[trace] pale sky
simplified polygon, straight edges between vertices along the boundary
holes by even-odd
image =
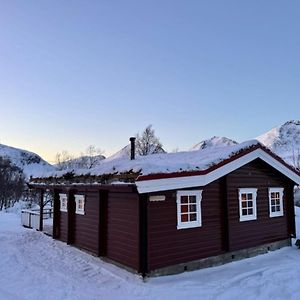
[[[165,149],[171,151],[176,148],[185,150],[202,140],[215,135],[228,137],[240,141],[251,139],[291,119],[300,119],[300,1],[288,1],[174,0],[76,1],[0,0],[0,143],[33,151],[52,163],[56,153],[66,149],[75,155],[85,150],[89,144],[105,149],[105,156],[116,152],[128,143],[129,137],[143,130],[147,125],[152,124]]]

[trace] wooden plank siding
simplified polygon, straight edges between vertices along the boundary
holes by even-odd
[[[139,198],[137,193],[129,192],[126,193],[110,192],[108,193],[107,214],[107,253],[107,257],[115,261],[131,268],[135,270],[139,270]]]
[[[213,182],[206,186],[192,189],[203,189],[201,206],[202,218],[202,226],[197,228],[177,229],[177,216],[176,191],[170,191],[148,194],[152,195],[165,195],[167,200],[159,202],[148,202],[148,267],[149,271],[164,267],[221,254],[230,251],[240,250],[290,238],[295,231],[293,219],[294,214],[293,203],[293,189],[294,183],[286,177],[262,161],[258,159]],[[257,188],[257,220],[240,222],[238,188]],[[268,187],[284,187],[283,205],[284,209],[284,216],[269,218],[269,204]]]
[[[99,192],[97,191],[90,192],[92,191],[82,192],[80,191],[75,194],[79,194],[85,195],[85,215],[75,214],[74,221],[74,245],[80,248],[85,249],[97,255],[98,255],[99,251],[98,247],[99,243]]]
[[[221,192],[222,188],[221,181],[218,180],[204,187],[196,188],[203,190],[202,195],[202,227],[177,230],[177,218],[176,191],[171,191],[156,193],[167,197],[165,201],[155,202],[148,202],[148,267],[149,271],[175,264],[182,263],[223,253],[222,238],[223,233],[222,218]]]
[[[229,251],[244,249],[264,244],[289,238],[292,230],[289,225],[287,208],[293,207],[293,195],[291,191],[293,187],[293,183],[288,179],[277,171],[262,161],[258,159],[242,167],[227,175],[227,188],[228,210],[229,236]],[[239,222],[239,201],[238,188],[257,188],[257,220]],[[283,201],[284,215],[280,217],[275,217],[271,218],[269,215],[269,204],[268,187],[284,187]]]
[[[59,239],[62,241],[67,242],[68,236],[68,219],[67,212],[61,212],[60,210],[59,219]]]
[[[294,183],[285,176],[261,160],[257,159],[217,180],[203,187],[191,188],[185,190],[202,190],[201,210],[202,220],[202,226],[193,228],[177,229],[177,206],[176,202],[177,190],[171,190],[139,195],[135,186],[114,186],[102,188],[97,186],[71,188],[71,200],[74,194],[85,194],[85,215],[77,215],[71,206],[71,227],[66,212],[56,211],[58,233],[57,238],[63,241],[68,241],[68,225],[71,231],[70,235],[75,246],[88,250],[97,255],[105,257],[122,265],[146,274],[157,269],[201,259],[222,254],[226,252],[245,249],[290,238],[295,232],[293,194]],[[240,188],[257,188],[257,220],[240,222],[239,209],[239,196],[238,192]],[[270,218],[269,213],[269,199],[268,191],[270,187],[284,187],[283,200],[284,216]],[[165,201],[149,201],[150,195],[165,195]],[[59,208],[58,191],[56,191],[56,208]]]

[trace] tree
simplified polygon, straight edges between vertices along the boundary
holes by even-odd
[[[36,205],[40,206],[41,196],[41,191],[40,191],[36,189],[31,189],[27,187],[28,188],[25,188],[23,193],[22,198],[27,204],[27,208],[31,208]],[[43,199],[43,204],[42,202],[43,207],[48,206],[53,207],[54,192],[51,190],[47,190],[44,192]]]
[[[97,148],[93,145],[91,145],[87,147],[86,152],[81,154],[81,155],[78,159],[78,163],[80,167],[90,169],[94,167],[99,164],[99,162],[105,158],[103,155],[103,151],[99,148]]]
[[[69,154],[69,152],[65,150],[61,152],[56,154],[56,158],[55,160],[57,169],[60,170],[71,170],[75,169],[84,168],[90,169],[94,167],[99,164],[99,162],[105,158],[102,154],[104,152],[99,148],[97,148],[93,145],[89,145],[86,150],[85,153],[80,153],[82,154],[78,157],[74,157],[76,156]]]
[[[21,197],[24,190],[25,184],[25,178],[22,169],[12,164],[10,160],[2,157],[0,157],[0,212],[3,208],[5,209],[14,205]]]
[[[63,151],[56,154],[55,159],[55,163],[58,170],[62,170],[71,169],[72,167],[72,162],[74,158],[68,151],[64,150]]]
[[[165,153],[164,148],[163,150],[162,145],[158,137],[156,137],[154,129],[152,129],[152,125],[151,124],[146,127],[141,136],[138,133],[136,136],[136,148],[137,154],[142,155],[142,156],[157,153]]]

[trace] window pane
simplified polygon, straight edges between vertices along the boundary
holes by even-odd
[[[192,203],[196,203],[196,196],[189,196],[189,202]]]
[[[188,196],[181,196],[181,203],[188,203]]]
[[[181,217],[181,222],[188,222],[188,215],[186,214],[182,214]]]
[[[181,212],[183,213],[187,213],[188,211],[188,205],[181,205]]]
[[[242,209],[242,215],[247,215],[247,209]]]
[[[194,214],[190,214],[190,221],[196,221],[197,219],[197,214],[193,213]]]
[[[276,211],[280,211],[280,206],[276,206]]]
[[[247,202],[246,201],[242,201],[242,206],[243,208],[247,207]]]
[[[276,205],[280,205],[280,200],[278,199],[276,199]]]
[[[247,195],[247,199],[250,200],[252,200],[253,196],[252,198],[252,193],[248,193]]]
[[[253,201],[248,201],[248,207],[253,207]]]
[[[271,209],[272,212],[275,212],[275,206],[272,206]]]
[[[197,205],[194,204],[190,205],[190,212],[196,212],[196,206]]]
[[[253,209],[251,208],[249,209],[248,210],[248,215],[253,215]]]
[[[247,200],[247,198],[246,194],[242,194],[241,197],[242,200]]]

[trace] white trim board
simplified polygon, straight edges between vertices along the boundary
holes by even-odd
[[[300,177],[294,172],[274,158],[262,149],[257,149],[220,167],[204,175],[199,175],[179,177],[157,179],[136,181],[136,185],[139,193],[144,193],[177,189],[192,187],[197,187],[204,186],[233,171],[237,169],[258,158],[259,158],[299,185],[300,185]]]

